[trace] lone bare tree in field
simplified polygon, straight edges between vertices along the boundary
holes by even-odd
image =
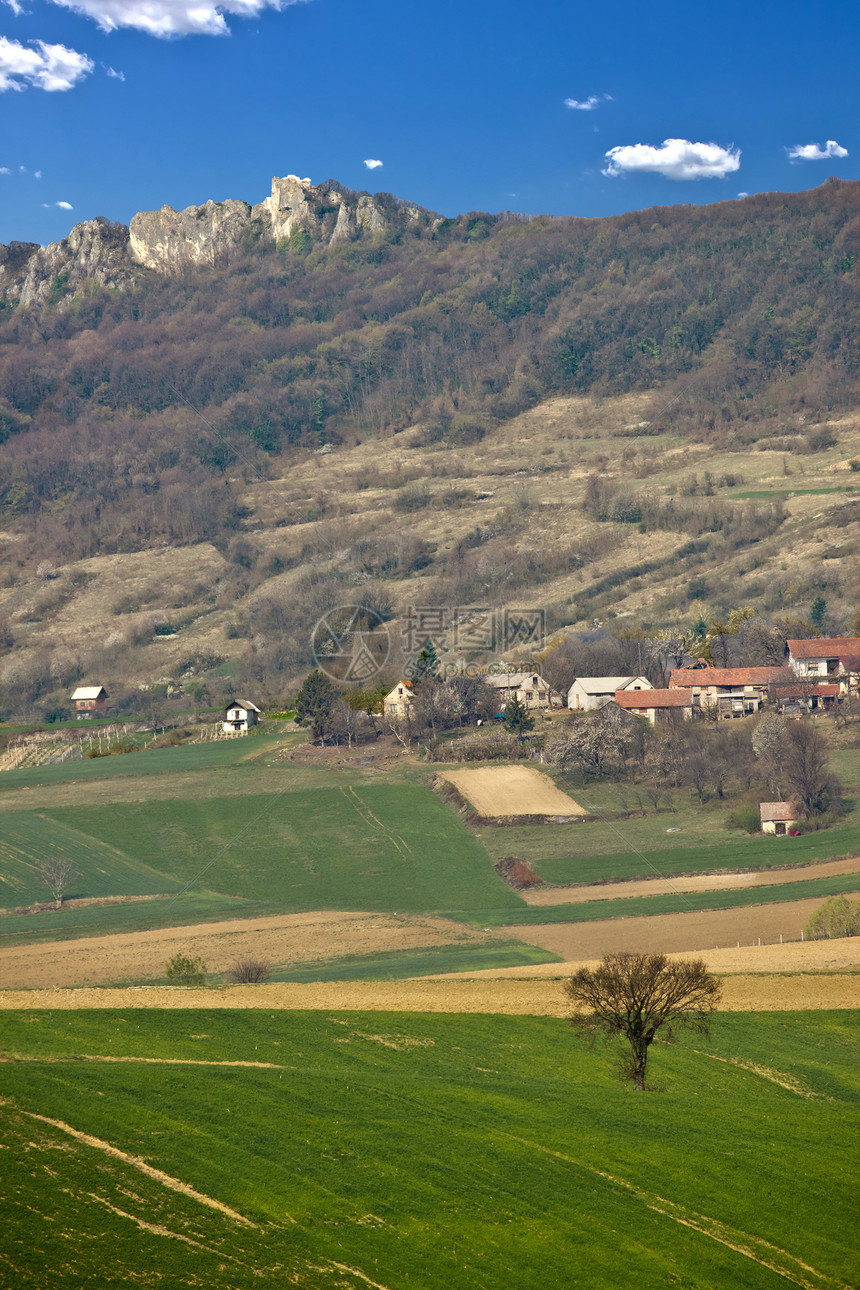
[[[675,1030],[683,1026],[707,1034],[711,1014],[717,1005],[721,988],[701,959],[672,961],[662,954],[615,953],[606,955],[596,969],[582,968],[566,981],[565,989],[574,1009],[570,1024],[580,1032],[625,1037],[631,1046],[631,1057],[625,1065],[625,1075],[632,1080],[637,1090],[645,1090],[645,1074],[649,1047],[661,1029],[671,1039]]]
[[[56,909],[60,908],[71,881],[74,877],[78,876],[70,860],[64,857],[50,857],[42,860],[37,866],[37,874],[41,883],[49,889],[54,898]]]

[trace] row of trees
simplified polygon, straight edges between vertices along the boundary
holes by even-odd
[[[546,741],[545,752],[551,763],[582,778],[638,776],[653,787],[654,806],[666,788],[688,787],[702,803],[713,797],[723,799],[754,784],[771,799],[792,801],[804,819],[842,810],[842,787],[829,768],[827,743],[812,720],[789,720],[774,712],[765,713],[756,721],[708,723],[671,720],[654,728],[611,704],[571,721]],[[758,811],[751,807],[748,825],[758,830]],[[744,828],[746,817],[737,821]]]

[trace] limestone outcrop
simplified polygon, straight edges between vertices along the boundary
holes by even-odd
[[[75,292],[88,279],[104,286],[123,287],[140,278],[143,269],[162,274],[179,274],[189,268],[227,262],[244,247],[258,242],[278,244],[300,235],[327,246],[389,231],[416,231],[432,227],[439,217],[423,208],[388,195],[353,191],[332,180],[316,186],[310,180],[291,175],[273,179],[270,196],[253,206],[242,200],[210,201],[178,211],[167,205],[156,211],[138,212],[127,227],[99,218],[79,224],[62,241],[42,247],[29,243],[0,244],[0,301],[24,305],[59,301]]]
[[[29,243],[12,242],[7,246],[0,244],[0,301],[24,305],[39,304],[73,293],[89,279],[107,287],[128,285],[134,278],[134,265],[128,254],[128,231],[125,226],[98,217],[76,225],[62,241],[43,247]]]

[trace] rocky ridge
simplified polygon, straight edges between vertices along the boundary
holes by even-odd
[[[177,274],[192,266],[211,266],[238,253],[244,247],[258,242],[276,244],[295,237],[329,245],[392,230],[419,232],[432,227],[439,217],[423,208],[388,195],[353,191],[332,180],[316,186],[308,180],[291,175],[273,179],[271,195],[255,206],[241,200],[211,201],[179,211],[167,205],[156,211],[138,212],[127,227],[99,217],[76,225],[65,239],[45,247],[19,241],[0,246],[0,302],[23,305],[57,303],[90,281],[105,287],[124,287],[137,281],[141,268],[163,274]]]

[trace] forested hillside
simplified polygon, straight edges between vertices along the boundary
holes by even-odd
[[[386,437],[420,423],[429,442],[472,445],[494,427],[550,396],[651,391],[648,430],[668,429],[726,449],[768,439],[779,449],[808,448],[805,422],[851,405],[858,344],[856,266],[858,185],[831,180],[811,193],[765,195],[707,207],[675,206],[597,220],[471,215],[329,247],[314,245],[301,233],[276,248],[250,242],[237,262],[167,278],[151,273],[130,290],[104,290],[94,282],[68,299],[58,278],[47,306],[3,310],[0,326],[0,520],[39,539],[24,559],[67,559],[143,548],[154,542],[224,541],[242,525],[242,511],[224,474],[280,473],[305,449]]]
[[[302,231],[277,245],[240,240],[229,263],[169,275],[138,268],[139,281],[110,289],[55,280],[48,304],[8,307],[0,315],[0,651],[0,714],[61,710],[81,677],[93,676],[134,711],[143,685],[225,699],[235,687],[274,700],[290,694],[312,663],[312,626],[333,606],[359,601],[396,620],[412,605],[540,606],[550,627],[608,627],[615,635],[685,630],[745,607],[786,633],[851,631],[857,595],[860,445],[855,383],[858,340],[855,274],[858,184],[830,181],[812,193],[766,195],[709,207],[677,206],[599,220],[470,215],[434,224],[430,219],[330,246],[315,245]]]

